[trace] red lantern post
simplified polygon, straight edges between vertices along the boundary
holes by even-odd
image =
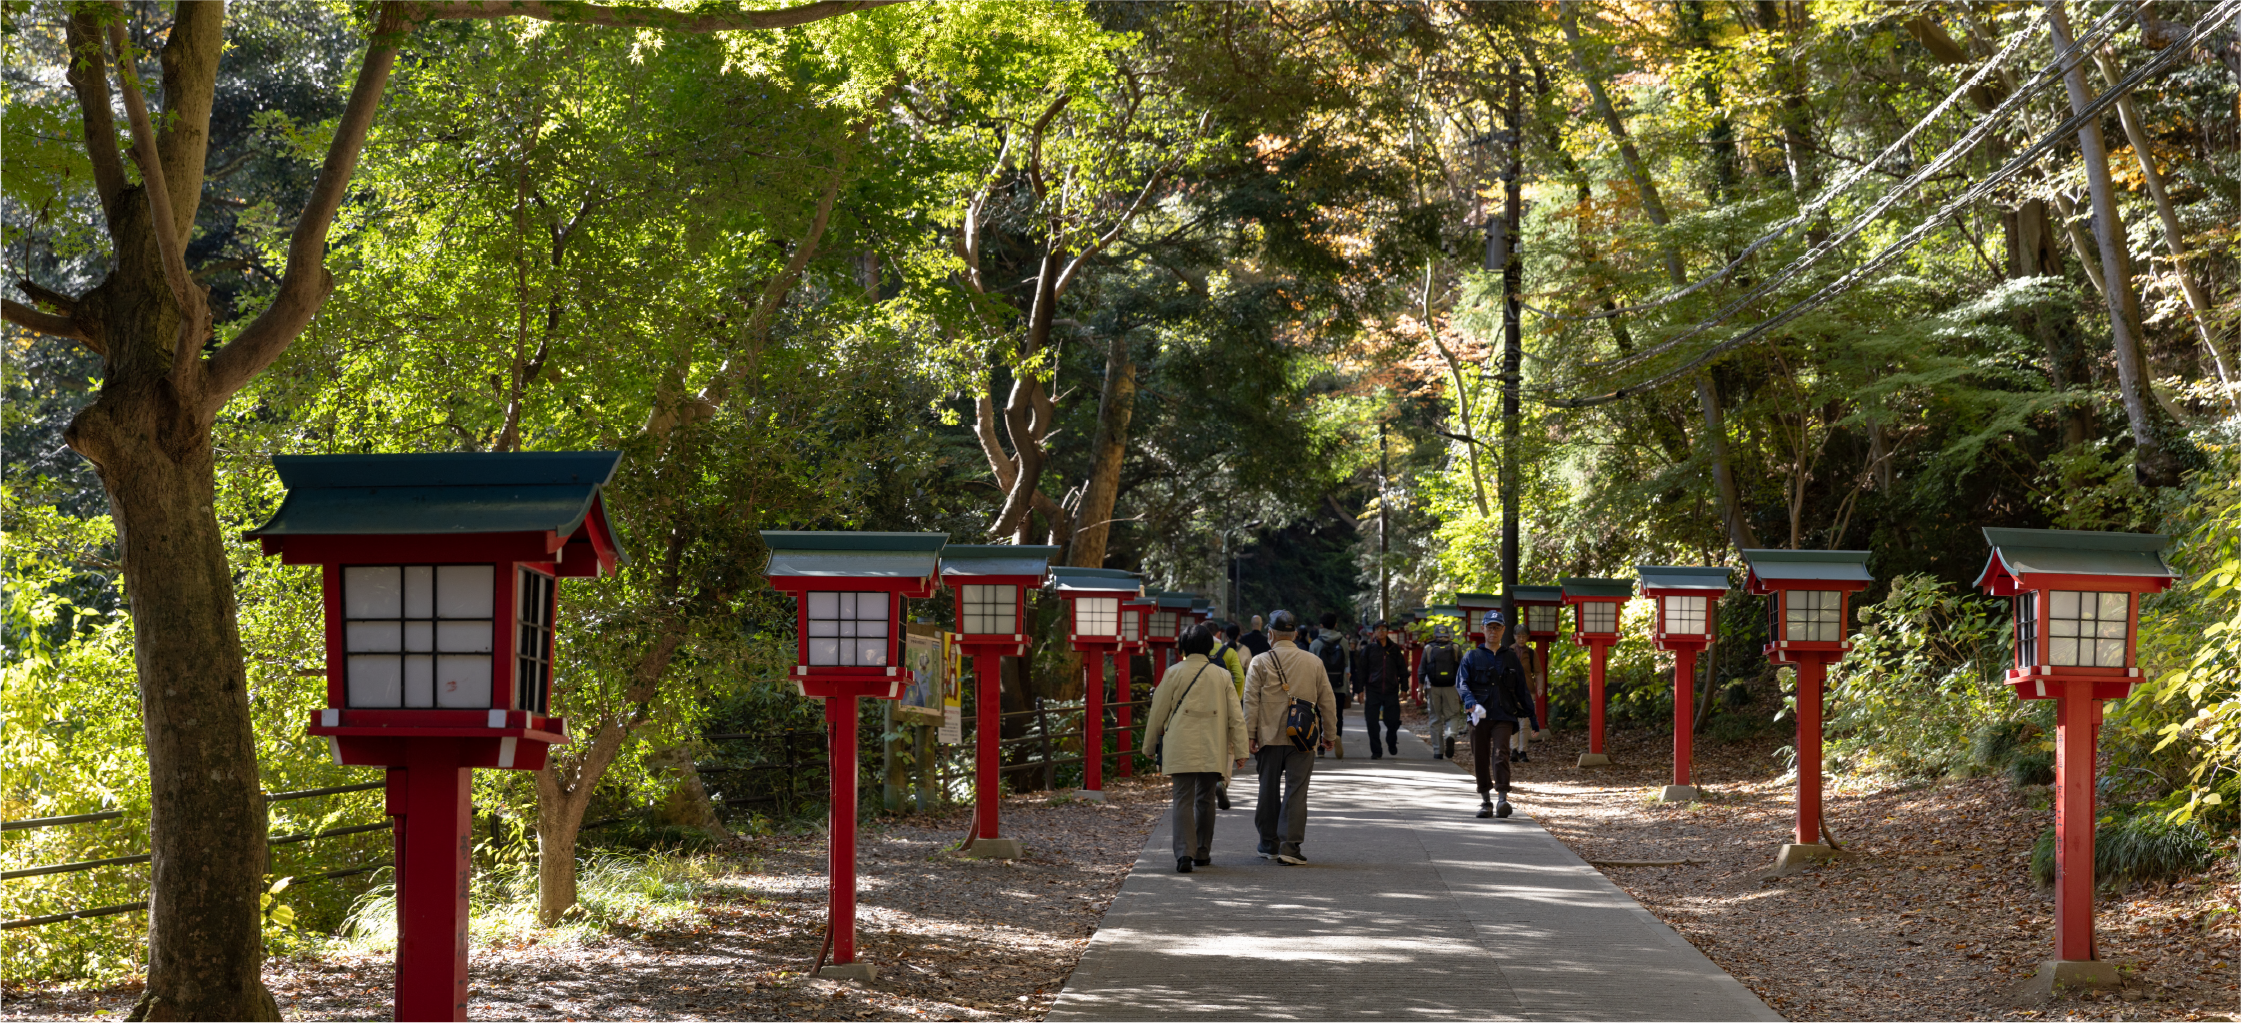
[[[1405,692],[1405,700],[1420,708],[1424,705],[1424,696],[1421,689],[1421,665],[1425,638],[1420,631],[1428,628],[1429,608],[1415,608],[1402,613],[1399,633],[1407,656],[1408,670]]]
[[[623,557],[599,495],[621,458],[617,451],[571,452],[276,456],[273,462],[288,495],[271,520],[247,535],[288,564],[320,564],[325,609],[327,704],[310,722],[309,734],[325,737],[338,764],[387,767],[387,814],[392,815],[398,898],[398,939],[394,1013],[399,1020],[466,1020],[471,768],[534,770],[544,767],[549,746],[568,742],[563,720],[549,715],[558,578],[608,575]]]
[[[857,724],[860,698],[899,699],[909,680],[901,665],[905,599],[930,597],[935,591],[945,533],[762,531],[762,537],[770,553],[765,572],[773,588],[795,595],[797,606],[797,664],[792,675],[802,696],[823,699],[829,738],[829,836],[828,871],[830,960],[819,976],[867,981],[876,979],[876,968],[855,959],[856,831],[858,804]]]
[[[1989,594],[2014,598],[2014,662],[2005,679],[2019,699],[2056,699],[2056,798],[2055,959],[2042,963],[2033,981],[2042,988],[2116,985],[2120,980],[2115,967],[2099,959],[2093,929],[2095,795],[2097,735],[2104,700],[2124,698],[2141,675],[2135,655],[2141,596],[2169,588],[2178,577],[2161,556],[2169,537],[2159,535],[1986,527],[1984,533],[1993,553],[1975,584]]]
[[[1484,635],[1483,621],[1486,613],[1501,608],[1500,595],[1487,593],[1458,593],[1454,602],[1463,614],[1463,631],[1462,642],[1466,647],[1479,641]]]
[[[1572,637],[1574,644],[1587,646],[1590,654],[1588,706],[1589,712],[1589,751],[1579,756],[1578,767],[1609,766],[1611,761],[1605,750],[1606,691],[1605,682],[1609,648],[1619,640],[1622,605],[1633,596],[1634,584],[1628,580],[1578,577],[1560,579],[1563,601],[1575,608],[1575,631]]]
[[[1017,859],[1023,851],[1018,840],[1000,837],[1000,764],[1001,657],[1026,654],[1025,607],[1027,593],[1041,588],[1049,572],[1049,560],[1061,549],[1055,546],[1003,545],[947,545],[941,549],[941,575],[955,597],[958,644],[973,663],[977,681],[976,700],[975,808],[972,835],[963,854],[976,858]]]
[[[1692,780],[1692,738],[1696,656],[1710,644],[1717,631],[1717,602],[1729,588],[1728,568],[1676,566],[1638,566],[1643,594],[1656,601],[1653,646],[1675,654],[1674,697],[1674,757],[1673,782],[1662,790],[1660,798],[1667,801],[1691,801],[1698,794]]]
[[[1086,800],[1103,801],[1102,770],[1106,753],[1103,733],[1105,657],[1119,652],[1121,641],[1121,604],[1137,600],[1143,594],[1134,574],[1119,570],[1061,566],[1052,570],[1052,580],[1058,595],[1068,603],[1069,638],[1073,648],[1082,655],[1084,678],[1083,746],[1083,786],[1075,795]]]
[[[1145,590],[1142,595],[1156,605],[1146,620],[1145,642],[1153,652],[1152,678],[1155,688],[1171,663],[1172,653],[1185,625],[1184,620],[1190,609],[1190,597],[1186,594]]]
[[[1832,847],[1822,844],[1822,800],[1821,765],[1823,686],[1827,665],[1841,659],[1849,648],[1849,597],[1874,582],[1866,567],[1867,551],[1750,550],[1741,551],[1748,567],[1746,591],[1768,596],[1768,639],[1763,651],[1773,662],[1795,664],[1797,671],[1796,701],[1798,788],[1795,842],[1783,845],[1773,869],[1774,874],[1791,873],[1812,861],[1835,855]]]
[[[1549,696],[1551,647],[1561,631],[1563,592],[1561,586],[1532,586],[1520,585],[1515,600],[1524,628],[1519,638],[1532,644],[1536,657],[1533,690],[1536,713],[1544,733],[1550,728]]]

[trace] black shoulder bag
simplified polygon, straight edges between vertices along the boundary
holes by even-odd
[[[1290,700],[1285,721],[1284,734],[1298,750],[1312,750],[1320,745],[1323,737],[1323,728],[1318,705],[1312,701],[1296,697],[1291,693],[1280,655],[1275,655],[1274,666],[1279,678],[1279,683]]]

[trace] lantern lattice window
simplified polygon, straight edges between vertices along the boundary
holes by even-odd
[[[1537,634],[1553,634],[1560,629],[1560,608],[1553,605],[1531,605],[1526,608],[1526,618],[1529,630]]]
[[[1081,597],[1074,600],[1074,635],[1085,637],[1110,637],[1119,635],[1119,599],[1115,597]]]
[[[1581,631],[1589,633],[1605,634],[1618,632],[1618,605],[1611,602],[1593,601],[1579,604],[1581,620]]]
[[[1695,634],[1702,635],[1706,630],[1706,598],[1702,596],[1677,596],[1669,595],[1663,597],[1663,628],[1666,633]]]
[[[343,569],[347,705],[354,708],[487,708],[491,704],[494,565],[350,565]]]
[[[516,708],[539,714],[548,714],[549,688],[552,667],[556,602],[556,580],[545,573],[525,568],[519,570],[518,596],[519,600],[516,687]]]
[[[1140,610],[1130,609],[1124,611],[1120,617],[1121,638],[1123,642],[1133,644],[1141,642],[1141,624],[1142,614]]]
[[[2064,666],[2124,667],[2131,608],[2131,593],[2053,590],[2048,593],[2048,655],[2050,664]]]
[[[1790,590],[1781,595],[1784,611],[1783,638],[1791,641],[1814,642],[1840,642],[1843,638],[1843,604],[1841,591],[1832,590]]]
[[[810,666],[880,667],[888,664],[889,609],[890,593],[875,591],[809,591],[808,650]]]
[[[1013,635],[1019,632],[1017,610],[1017,586],[968,584],[963,586],[962,632],[969,635]]]
[[[2037,628],[2036,591],[2024,591],[2011,598],[2014,613],[2016,632],[2015,661],[2020,666],[2035,664],[2037,660]]]
[[[1155,638],[1172,639],[1178,636],[1177,615],[1174,611],[1153,611],[1149,628],[1150,635]]]

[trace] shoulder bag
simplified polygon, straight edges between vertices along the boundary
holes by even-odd
[[[1280,653],[1274,653],[1273,663],[1281,687],[1290,701],[1285,719],[1284,734],[1296,749],[1311,750],[1322,744],[1323,728],[1318,705],[1311,701],[1295,697],[1289,688],[1288,679],[1283,669]]]

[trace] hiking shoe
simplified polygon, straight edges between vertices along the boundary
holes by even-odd
[[[1372,760],[1382,759],[1383,753],[1380,751],[1373,750],[1371,757]]]
[[[1211,864],[1211,859],[1208,855],[1207,857],[1195,857],[1190,861],[1196,866],[1207,866]]]
[[[1483,801],[1476,814],[1477,818],[1484,819],[1491,818],[1494,814],[1494,809],[1492,803]]]
[[[1296,851],[1289,853],[1280,853],[1276,858],[1281,865],[1304,865],[1307,861],[1302,853]]]
[[[1524,750],[1518,752],[1515,758],[1515,762],[1530,762],[1529,750]]]
[[[1193,872],[1193,860],[1189,857],[1179,857],[1176,862],[1176,872],[1186,874]]]
[[[1257,846],[1257,854],[1260,858],[1267,859],[1275,855],[1276,850],[1273,843],[1263,842]]]
[[[1457,741],[1454,737],[1450,737],[1445,740],[1444,747],[1444,753],[1446,757],[1451,759],[1454,758]]]
[[[1496,804],[1494,808],[1494,813],[1496,817],[1503,818],[1508,818],[1512,812],[1511,804],[1505,799]]]

